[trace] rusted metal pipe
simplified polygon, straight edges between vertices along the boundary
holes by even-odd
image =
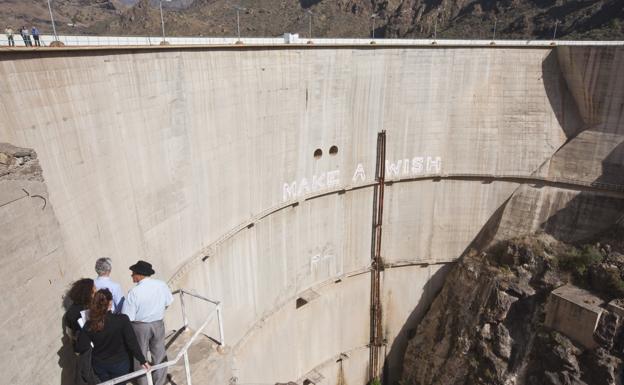
[[[380,379],[381,361],[381,357],[383,342],[382,313],[381,298],[381,275],[384,266],[381,254],[381,244],[383,217],[383,209],[385,178],[386,135],[384,130],[378,134],[377,143],[376,171],[375,175],[376,183],[374,187],[373,206],[372,236],[371,249],[371,273],[370,342],[369,369],[369,383]]]

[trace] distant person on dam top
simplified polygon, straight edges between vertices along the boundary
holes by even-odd
[[[38,29],[34,26],[32,26],[31,31],[35,44],[35,46],[41,46],[40,41],[40,33]]]
[[[161,363],[166,359],[165,340],[165,329],[163,319],[166,308],[173,302],[173,297],[169,288],[166,283],[160,280],[150,278],[155,272],[150,263],[140,260],[130,267],[132,280],[136,285],[128,294],[121,311],[129,317],[137,337],[142,352],[145,357],[149,351],[151,355],[151,361],[153,365]],[[163,385],[166,380],[167,369],[163,368],[153,372],[154,385]],[[146,376],[142,376],[138,380],[139,385],[147,384]],[[140,363],[135,359],[135,370],[140,369]]]
[[[107,288],[112,293],[113,299],[113,306],[111,310],[114,314],[120,313],[123,305],[124,298],[124,294],[119,284],[111,280],[110,276],[112,269],[112,260],[109,258],[100,258],[96,261],[95,270],[98,276],[94,281],[95,285],[98,290]]]
[[[26,47],[32,46],[32,42],[30,38],[30,34],[28,28],[27,28],[24,26],[22,26],[21,30],[20,28],[20,33]]]
[[[8,45],[11,46],[15,46],[14,37],[14,32],[11,26],[7,26],[5,30],[5,33],[7,37]]]

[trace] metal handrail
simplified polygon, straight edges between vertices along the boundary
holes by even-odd
[[[531,40],[449,39],[411,39],[375,38],[375,42],[379,45],[411,46],[420,47],[440,46],[513,47],[535,47],[552,48],[553,40]],[[68,46],[81,46],[85,47],[102,46],[114,47],[131,46],[147,46],[158,45],[162,40],[162,36],[137,35],[133,36],[73,35],[57,35],[46,33],[41,33],[40,38],[42,45],[48,45],[54,41],[59,41]],[[348,46],[355,45],[369,46],[371,38],[317,38],[309,39],[301,37],[294,41],[289,40],[284,37],[241,37],[245,44],[254,45],[265,45],[269,46],[295,44],[303,45],[310,41],[317,45],[344,45]],[[170,36],[166,39],[173,45],[234,45],[240,40],[236,37],[178,36]],[[624,41],[587,41],[557,40],[557,46],[624,46]],[[16,46],[21,47],[25,45],[18,31],[15,31],[13,38]],[[0,33],[0,48],[9,44],[5,33]]]
[[[201,326],[195,331],[193,335],[178,352],[174,359],[152,366],[150,370],[141,369],[133,372],[98,384],[99,385],[114,385],[142,376],[146,374],[148,385],[153,385],[152,373],[157,370],[172,366],[178,363],[181,358],[184,358],[184,362],[186,375],[187,385],[192,385],[189,360],[188,357],[188,350],[212,319],[216,312],[219,329],[219,340],[214,340],[221,346],[225,345],[221,310],[221,302],[212,300],[190,291],[180,289],[173,292],[172,294],[180,294],[180,299],[184,328],[188,328],[188,320],[186,314],[184,303],[184,294],[188,295],[215,305],[215,308],[208,315]]]

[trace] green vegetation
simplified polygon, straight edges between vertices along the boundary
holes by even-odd
[[[619,271],[611,270],[607,271],[603,281],[601,283],[602,289],[601,291],[609,297],[612,298],[620,298],[624,297],[624,282],[620,276]]]
[[[514,274],[510,267],[506,265],[501,265],[500,268],[501,272],[506,276],[510,276]]]
[[[561,269],[571,272],[575,275],[576,278],[585,278],[588,268],[592,265],[602,262],[603,257],[600,252],[595,246],[589,245],[585,245],[580,249],[575,247],[571,247],[568,252],[558,257],[558,264]]]
[[[585,288],[601,296],[606,300],[617,298],[624,298],[624,282],[622,278],[624,266],[620,263],[612,261],[605,252],[600,250],[600,244],[587,244],[576,246],[560,242],[553,242],[546,244],[537,237],[523,237],[497,243],[489,248],[487,255],[489,262],[498,267],[503,276],[513,275],[517,267],[526,264],[530,264],[534,261],[546,261],[546,266],[551,269],[557,270],[561,273],[564,281],[572,280],[577,285]]]
[[[605,258],[595,245],[585,245],[579,248],[577,247],[571,247],[565,252],[558,255],[558,266],[563,271],[567,271],[571,273],[576,284],[587,288],[599,294],[607,300],[624,297],[624,282],[621,278],[620,270],[616,267],[605,262]]]

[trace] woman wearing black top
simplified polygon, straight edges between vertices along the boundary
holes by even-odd
[[[150,367],[141,351],[129,318],[123,314],[113,314],[109,311],[112,306],[112,293],[107,289],[101,289],[94,294],[89,311],[89,318],[83,330],[79,335],[77,343],[77,352],[86,352],[92,345],[92,366],[100,381],[106,381],[129,373],[131,368],[128,353],[128,349],[147,371]]]
[[[72,302],[72,304],[65,313],[65,324],[72,332],[72,338],[74,338],[75,333],[79,331],[81,328],[78,321],[81,317],[81,311],[88,309],[92,298],[96,290],[93,279],[87,278],[83,278],[73,283],[68,293],[68,295]]]

